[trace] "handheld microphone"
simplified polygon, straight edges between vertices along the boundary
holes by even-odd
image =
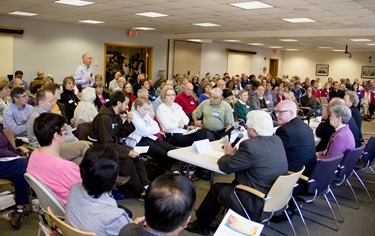
[[[234,141],[231,145],[232,148],[234,148],[237,144],[243,137],[244,136],[243,133],[239,133],[235,140]]]

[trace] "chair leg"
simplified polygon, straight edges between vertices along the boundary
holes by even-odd
[[[353,188],[352,187],[351,183],[350,182],[348,178],[346,181],[347,184],[350,188],[356,201],[357,206],[356,209],[359,209],[360,207],[357,196],[356,195]]]
[[[297,209],[297,211],[298,211],[302,221],[306,230],[308,236],[310,235],[308,229],[303,215],[301,210],[300,209],[300,208],[297,203],[294,197],[292,195],[292,199]]]
[[[324,195],[323,195],[329,207],[334,218],[336,225],[336,229],[334,230],[338,231],[339,228],[338,225],[337,219],[335,214],[329,201],[325,193]]]
[[[343,223],[344,221],[343,213],[342,212],[341,207],[340,207],[336,198],[331,189],[329,187],[329,192],[333,198],[337,206],[337,207],[339,210],[341,217],[342,220],[338,220],[338,222]]]
[[[361,184],[365,190],[370,200],[370,204],[372,201],[372,200],[371,196],[368,191],[362,180],[355,170],[353,170],[353,172]]]
[[[284,210],[284,214],[285,214],[292,229],[294,234],[294,236],[298,236],[297,235],[295,231],[294,227],[286,210]]]
[[[373,168],[371,167],[373,166],[369,166],[370,170],[374,173],[372,174],[375,174],[375,172]]]

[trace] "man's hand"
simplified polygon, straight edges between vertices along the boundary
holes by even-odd
[[[87,83],[91,82],[93,80],[92,77],[88,77],[86,80]]]
[[[144,223],[146,222],[145,217],[146,216],[141,216],[143,217],[138,217],[133,220],[132,219],[132,223],[136,224],[141,223],[145,224]]]
[[[233,155],[237,150],[237,148],[236,147],[232,148],[231,144],[232,144],[231,142],[227,142],[225,145],[224,149],[224,153],[228,155]]]
[[[129,157],[134,158],[140,155],[139,154],[139,153],[132,150],[131,150],[128,155]]]
[[[198,121],[194,121],[194,125],[198,127],[202,127],[202,121],[200,120],[196,120]]]
[[[178,123],[178,128],[183,128],[184,126],[184,121],[182,120],[181,119]]]

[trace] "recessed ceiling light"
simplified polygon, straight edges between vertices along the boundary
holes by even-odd
[[[283,48],[280,46],[269,46],[269,48],[276,49]]]
[[[165,14],[154,12],[145,12],[143,13],[135,13],[135,15],[137,15],[147,17],[155,18],[159,17],[163,17],[170,16]]]
[[[144,27],[134,27],[131,29],[142,30],[147,31],[152,30],[156,30],[156,28]]]
[[[350,39],[351,41],[356,42],[369,42],[373,40],[368,39]]]
[[[345,50],[338,49],[335,49],[331,51],[338,52],[345,52]]]
[[[333,47],[320,46],[322,47],[318,47],[318,48],[325,49],[331,49]]]
[[[239,40],[224,40],[222,41],[229,42],[242,42]]]
[[[265,44],[259,43],[248,43],[248,45],[259,46],[263,45]]]
[[[198,39],[189,39],[186,41],[195,42],[202,42],[202,40]]]
[[[208,23],[210,22],[206,23],[194,23],[192,24],[196,26],[207,27],[215,27],[220,26],[220,25],[212,23]]]
[[[26,12],[19,11],[15,11],[13,12],[7,13],[12,15],[27,16],[35,16],[39,14]]]
[[[315,22],[317,21],[307,18],[285,18],[287,19],[282,19],[282,20],[292,23],[308,23]]]
[[[287,51],[298,51],[298,49],[284,49]]]
[[[291,39],[279,39],[279,41],[288,42],[296,42],[299,40]]]
[[[89,20],[83,20],[78,22],[82,23],[95,24],[101,24],[106,22],[103,21]]]
[[[88,5],[95,4],[95,2],[86,1],[76,0],[57,0],[59,1],[55,1],[55,3],[65,4],[67,5],[80,6],[84,6]]]
[[[248,2],[234,3],[228,5],[232,5],[232,6],[247,10],[256,9],[272,8],[275,7],[258,1],[250,1],[252,2]]]
[[[375,46],[375,43],[370,43],[366,45],[372,46]]]

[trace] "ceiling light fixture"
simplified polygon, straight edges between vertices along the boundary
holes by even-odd
[[[79,21],[80,23],[95,24],[101,24],[106,22],[103,21],[89,20],[83,20]]]
[[[256,46],[260,46],[265,44],[259,43],[248,43],[248,45]]]
[[[298,51],[298,49],[286,49],[286,51]]]
[[[322,47],[318,47],[318,48],[323,49],[331,49],[333,47],[320,46]]]
[[[78,6],[83,6],[95,4],[95,2],[86,1],[76,0],[57,0],[59,1],[55,1],[55,3],[63,4],[67,5]]]
[[[316,22],[316,21],[309,18],[284,18],[286,19],[282,19],[280,20],[286,21],[292,23],[311,23]]]
[[[206,22],[208,23],[194,23],[192,24],[196,26],[207,27],[213,27],[222,26],[217,24]]]
[[[134,27],[131,29],[139,30],[148,31],[152,30],[156,30],[156,28],[144,27]]]
[[[189,39],[186,41],[195,42],[204,42],[202,40],[198,39]]]
[[[371,46],[375,46],[375,43],[370,43],[368,44],[365,45]]]
[[[351,41],[356,42],[370,42],[373,40],[367,39],[350,39]]]
[[[279,46],[269,46],[269,48],[275,49],[279,49],[283,47]]]
[[[224,40],[222,41],[229,42],[242,42],[239,40]]]
[[[260,9],[270,8],[274,8],[275,7],[258,1],[250,1],[252,2],[247,2],[235,3],[229,4],[229,5],[243,9],[247,10]]]
[[[279,39],[279,41],[288,42],[298,42],[298,40],[294,39]]]
[[[345,52],[345,50],[338,49],[334,49],[331,51],[338,52]]]
[[[165,14],[154,12],[145,12],[143,13],[135,13],[135,15],[137,15],[147,17],[155,18],[159,17],[163,17],[170,16]]]
[[[35,16],[39,14],[26,12],[19,11],[15,11],[13,12],[7,13],[11,15],[26,16]]]

